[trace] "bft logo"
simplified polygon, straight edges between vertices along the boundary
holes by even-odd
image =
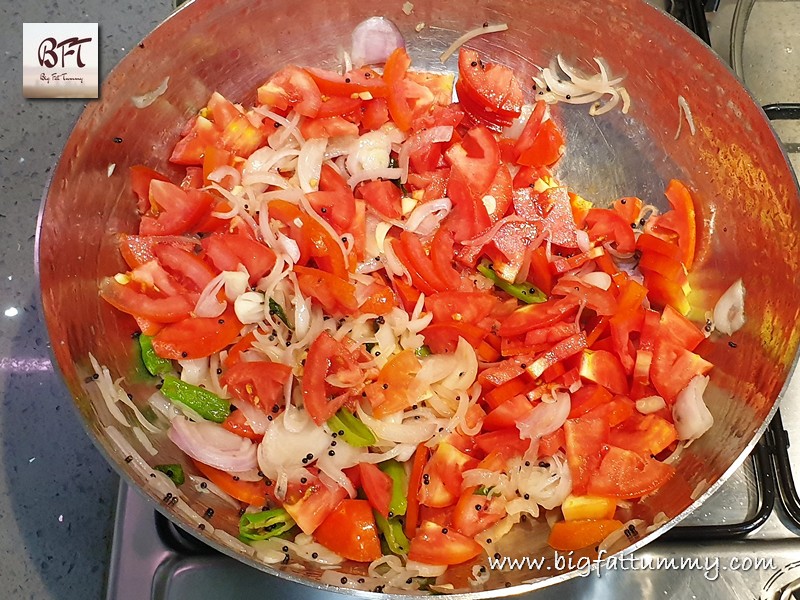
[[[98,98],[98,24],[75,23],[24,23],[23,28],[23,95],[28,98]]]

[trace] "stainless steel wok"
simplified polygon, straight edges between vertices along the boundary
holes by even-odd
[[[797,184],[765,116],[722,62],[687,30],[642,1],[481,0],[468,3],[451,0],[414,0],[412,15],[404,15],[401,0],[385,3],[345,0],[283,2],[260,0],[196,0],[175,13],[126,57],[104,83],[100,100],[89,104],[70,137],[52,181],[40,221],[39,264],[44,311],[54,353],[88,433],[118,472],[151,499],[159,510],[214,547],[257,568],[296,581],[316,586],[320,571],[313,564],[268,566],[255,560],[248,548],[235,540],[237,512],[216,503],[213,520],[202,516],[213,499],[184,484],[177,500],[152,486],[144,460],[152,464],[182,462],[190,473],[193,468],[163,434],[147,435],[159,454],[151,458],[131,430],[115,422],[88,377],[90,352],[126,382],[140,408],[152,391],[134,368],[133,321],[98,299],[98,278],[125,269],[114,242],[117,232],[136,232],[138,219],[127,176],[129,166],[140,163],[177,175],[166,160],[184,122],[200,108],[214,90],[245,104],[254,100],[254,89],[284,63],[335,66],[339,49],[348,47],[352,27],[366,17],[382,13],[401,28],[417,68],[455,71],[455,56],[442,66],[439,54],[463,32],[484,23],[508,22],[509,31],[473,40],[469,45],[524,74],[560,53],[570,62],[588,64],[594,56],[604,56],[613,72],[623,74],[633,103],[628,116],[617,110],[596,119],[588,116],[586,107],[556,108],[568,134],[568,151],[558,174],[579,193],[601,205],[623,195],[635,195],[664,206],[663,191],[669,178],[683,179],[694,192],[704,229],[698,245],[698,264],[691,277],[694,304],[708,310],[725,287],[742,276],[747,292],[747,325],[731,339],[711,338],[701,350],[716,366],[707,398],[716,422],[712,430],[680,456],[677,475],[666,487],[634,507],[630,514],[650,521],[663,511],[670,521],[625,550],[633,551],[673,526],[711,494],[742,461],[768,423],[793,364],[798,342],[800,250],[797,229],[800,212]],[[529,591],[576,575],[551,568],[534,571],[492,572],[487,584],[472,588],[464,583],[470,573],[456,567],[446,575],[466,599]],[[509,555],[553,556],[546,544],[546,525],[528,521],[506,538],[501,548]],[[146,109],[135,109],[131,97],[154,89],[168,76],[168,90]],[[677,140],[679,94],[688,101],[697,131],[691,135],[686,124]]]

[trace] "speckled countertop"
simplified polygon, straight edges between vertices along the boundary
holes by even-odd
[[[38,287],[34,269],[35,226],[41,198],[51,170],[74,123],[85,105],[83,100],[28,100],[22,97],[22,23],[27,22],[99,22],[101,78],[110,71],[129,49],[170,13],[172,5],[168,0],[122,2],[93,0],[43,2],[16,2],[4,0],[0,3],[0,51],[2,55],[0,117],[0,599],[95,599],[104,595],[118,476],[110,470],[85,434],[71,406],[72,401],[50,361],[45,328],[38,309]]]

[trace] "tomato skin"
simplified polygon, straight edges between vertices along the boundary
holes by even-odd
[[[644,457],[632,451],[610,446],[601,463],[598,471],[592,475],[588,487],[588,492],[593,495],[597,495],[623,499],[634,499],[655,491],[667,482],[675,474],[675,468],[649,457]]]
[[[409,475],[407,505],[404,527],[404,532],[409,539],[415,536],[419,520],[420,509],[419,490],[422,484],[423,472],[428,460],[430,451],[424,443],[418,445],[413,457],[411,470]]]
[[[212,280],[216,274],[213,269],[193,252],[168,244],[156,244],[152,250],[162,266],[172,274],[179,277],[183,282],[191,282],[197,291],[202,291]]]
[[[635,251],[636,243],[634,233],[629,223],[624,220],[617,212],[609,209],[592,208],[588,213],[586,217],[586,222],[589,228],[589,237],[593,240],[604,238],[616,243],[617,250],[622,253],[629,253]]]
[[[345,489],[337,486],[333,491],[316,479],[312,484],[309,485],[295,501],[289,502],[289,496],[283,506],[302,531],[309,535],[313,534],[327,518],[348,495]]]
[[[250,284],[254,285],[275,266],[276,256],[273,250],[261,243],[238,234],[214,234],[202,240],[202,246],[213,263],[221,271],[236,271],[241,263],[248,271]]]
[[[527,148],[521,152],[517,162],[522,165],[536,167],[552,166],[559,160],[564,153],[565,149],[565,141],[563,136],[553,120],[550,119],[541,124],[533,140]]]
[[[691,269],[695,258],[697,229],[696,215],[692,195],[682,182],[672,179],[669,184],[665,193],[673,209],[657,218],[655,228],[660,229],[665,229],[675,232],[678,237],[678,244],[681,254],[681,259],[687,269]]]
[[[210,120],[199,115],[194,118],[185,134],[177,143],[169,159],[171,163],[182,165],[193,165],[202,166],[205,150],[209,147],[215,147],[220,145],[220,132]],[[200,178],[202,181],[202,171],[200,171]]]
[[[627,376],[623,367],[619,360],[613,353],[603,350],[584,350],[581,359],[580,373],[581,377],[604,387],[616,394],[626,395],[629,390]]]
[[[640,418],[636,418],[633,423],[627,422],[611,430],[609,440],[612,445],[639,453],[644,456],[658,455],[677,440],[677,433],[673,424],[657,414],[650,414]]]
[[[213,318],[189,317],[175,323],[169,324],[159,331],[153,339],[153,347],[160,357],[176,360],[203,358],[227,348],[238,336],[242,325],[236,317],[231,306],[219,317]]]
[[[543,100],[538,100],[524,127],[522,132],[514,145],[514,157],[517,158],[533,145],[542,126],[547,106]],[[515,187],[524,187],[520,186],[515,185]],[[533,181],[528,182],[533,184]]]
[[[449,353],[454,352],[457,346],[459,338],[463,338],[475,348],[479,348],[483,339],[488,334],[487,330],[472,324],[464,322],[451,321],[446,323],[434,323],[430,325],[420,333],[425,337],[426,343],[434,353]]]
[[[425,286],[436,291],[445,291],[453,289],[457,289],[458,285],[454,288],[445,280],[440,277],[437,270],[434,265],[432,259],[428,257],[418,237],[411,232],[403,231],[400,236],[399,241],[402,247],[402,257],[408,261],[407,267],[411,267],[418,276],[424,280]],[[392,249],[397,249],[395,244]],[[403,260],[399,254],[398,257]]]
[[[389,518],[389,511],[392,495],[392,489],[393,483],[391,477],[379,469],[377,465],[370,463],[360,463],[358,467],[360,475],[361,485],[372,508],[385,518]]]
[[[385,98],[388,93],[388,88],[378,73],[367,67],[353,70],[344,75],[331,71],[310,67],[304,70],[312,77],[321,93],[330,96],[344,96],[348,97],[355,93],[369,92],[375,98]]]
[[[467,186],[472,196],[481,196],[488,191],[500,167],[500,151],[498,143],[493,134],[486,127],[478,126],[469,130],[460,143],[453,144],[445,154],[447,161],[467,179]]]
[[[356,202],[352,191],[344,178],[329,165],[324,164],[321,171],[319,186],[319,191],[306,194],[309,202],[316,212],[324,219],[330,223],[339,234],[349,231],[352,226],[356,211]]]
[[[403,410],[412,405],[417,397],[417,390],[413,387],[415,375],[421,370],[421,364],[412,349],[406,349],[392,356],[381,370],[376,381],[372,384],[368,385],[366,390],[367,396],[374,409],[372,414],[377,418],[382,418],[390,414]]]
[[[355,297],[355,286],[347,281],[327,272],[317,269],[295,265],[294,270],[298,279],[298,284],[303,294],[314,298],[320,303],[328,314],[347,314],[359,308]]]
[[[308,72],[297,67],[289,66],[279,71],[258,89],[258,102],[283,110],[292,106],[300,115],[308,117],[316,117],[322,104],[321,93],[314,80]]]
[[[150,168],[143,165],[134,165],[129,170],[131,182],[131,188],[137,197],[137,207],[140,213],[145,213],[150,207],[150,185],[152,180],[156,180],[166,182],[170,182],[167,177]]]
[[[131,270],[156,258],[155,249],[156,245],[164,245],[168,244],[192,253],[196,246],[196,241],[190,237],[176,236],[142,236],[123,233],[119,235],[119,248],[123,258]]]
[[[482,110],[475,117],[492,122],[496,122],[506,119],[514,119],[520,115],[523,102],[522,90],[511,69],[502,65],[485,63],[481,60],[477,52],[465,48],[461,48],[458,61],[459,71],[459,81],[462,85],[459,99],[463,95]]]
[[[314,537],[321,544],[344,558],[359,562],[371,562],[381,557],[382,553],[377,528],[370,504],[366,500],[350,499],[343,499],[322,523],[315,529]]]
[[[484,421],[483,428],[486,431],[491,431],[512,428],[516,427],[518,421],[522,420],[533,410],[533,406],[529,400],[524,395],[520,394],[507,400],[488,414]]]
[[[493,452],[498,452],[512,456],[522,455],[530,447],[530,440],[522,440],[519,436],[519,430],[515,427],[512,429],[504,429],[478,434],[475,439],[477,447],[488,455]]]
[[[149,212],[141,217],[139,231],[140,235],[179,235],[189,232],[209,210],[213,202],[213,197],[206,192],[199,190],[184,190],[169,182],[153,179],[150,183],[150,202],[158,207],[158,213]]]
[[[269,361],[240,361],[227,367],[221,378],[221,383],[228,386],[228,390],[231,395],[238,399],[249,402],[266,411],[276,412],[273,407],[283,405],[284,385],[292,375],[292,371],[289,366]]]
[[[259,442],[264,438],[263,434],[256,434],[249,425],[246,418],[239,409],[229,415],[222,424],[225,429],[242,437],[250,439]]]
[[[556,550],[564,552],[577,550],[596,545],[612,533],[622,528],[624,523],[613,519],[561,521],[554,524],[548,539],[548,544]]]
[[[477,237],[491,226],[491,220],[481,198],[471,192],[469,188],[469,175],[463,173],[457,169],[452,169],[450,175],[447,186],[447,193],[453,204],[453,208],[442,224],[452,230],[455,242],[460,242]]]
[[[444,565],[453,565],[463,563],[480,555],[483,551],[482,546],[470,538],[452,529],[445,528],[438,524],[426,520],[419,528],[416,536],[412,539],[409,554],[409,559],[427,564]]]

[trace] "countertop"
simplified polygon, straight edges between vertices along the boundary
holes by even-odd
[[[173,10],[170,1],[102,2],[98,0],[58,1],[49,3],[4,1],[0,3],[0,47],[3,65],[0,108],[0,404],[0,597],[11,599],[95,599],[103,596],[107,574],[113,513],[119,479],[95,449],[79,422],[70,397],[51,363],[46,332],[39,310],[38,284],[34,269],[35,231],[40,202],[53,166],[86,100],[27,100],[22,95],[22,23],[99,22],[101,79],[131,48]]]

